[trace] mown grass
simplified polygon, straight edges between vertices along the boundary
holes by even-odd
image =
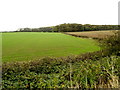
[[[19,32],[17,33],[3,33],[2,36],[2,54],[3,62],[10,61],[33,60],[38,59],[42,57],[48,56],[57,57],[73,55],[76,55],[84,53],[89,52],[100,50],[100,48],[94,40],[88,39],[77,38],[72,36],[67,35],[60,33],[48,33],[26,32]]]

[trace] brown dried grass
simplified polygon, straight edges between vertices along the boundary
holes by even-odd
[[[79,32],[65,32],[65,34],[66,34],[78,37],[91,38],[98,39],[102,39],[108,36],[110,36],[114,35],[114,32],[118,31],[116,30],[111,30],[107,31],[93,31]]]

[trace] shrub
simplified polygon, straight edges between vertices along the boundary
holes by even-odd
[[[101,85],[106,85],[108,86],[104,86],[109,88],[113,87],[117,88],[118,87],[118,83],[115,83],[119,80],[120,76],[120,57],[116,56],[107,57],[103,58],[86,58],[86,55],[83,61],[82,59],[84,58],[72,57],[73,56],[66,58],[44,58],[40,60],[31,61],[27,62],[17,62],[3,63],[3,71],[2,75],[3,79],[3,88],[45,88],[87,88],[104,87]],[[111,85],[114,83],[114,86]]]
[[[106,50],[105,53],[111,55],[111,54],[115,54],[120,55],[120,31],[118,31],[115,33],[113,34],[115,35],[107,37],[103,40],[100,41],[100,46],[102,46],[102,48]]]

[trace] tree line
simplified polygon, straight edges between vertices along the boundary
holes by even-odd
[[[34,28],[21,28],[17,31],[22,32],[73,32],[88,31],[93,31],[108,30],[120,30],[120,25],[96,25],[86,24],[84,25],[80,24],[76,24],[72,23],[74,24],[71,24],[67,23],[69,24],[63,23],[65,24],[62,24],[50,27],[46,27]]]

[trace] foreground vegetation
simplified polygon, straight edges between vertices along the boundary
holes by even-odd
[[[88,53],[76,56],[71,56],[64,58],[54,58],[48,57],[41,59],[33,61],[13,62],[5,62],[3,65],[3,88],[119,88],[120,86],[120,46],[120,32],[117,32],[114,36],[107,38],[101,41],[100,42],[100,46],[101,46],[105,49],[100,51]]]
[[[113,56],[101,58],[95,57],[94,58],[93,54],[91,59],[82,59],[79,57],[70,57],[62,59],[54,58],[44,58],[40,60],[25,62],[24,62],[4,63],[3,66],[3,88],[118,88],[119,84],[120,72],[120,57],[118,56]]]
[[[24,32],[18,32],[16,33],[3,33],[2,37],[3,51],[3,62],[8,61],[16,61],[35,60],[46,56],[57,57],[73,55],[76,55],[88,52],[96,51],[100,50],[99,46],[97,44],[94,40],[78,38],[71,36],[59,33],[46,33],[30,32],[32,33]]]

